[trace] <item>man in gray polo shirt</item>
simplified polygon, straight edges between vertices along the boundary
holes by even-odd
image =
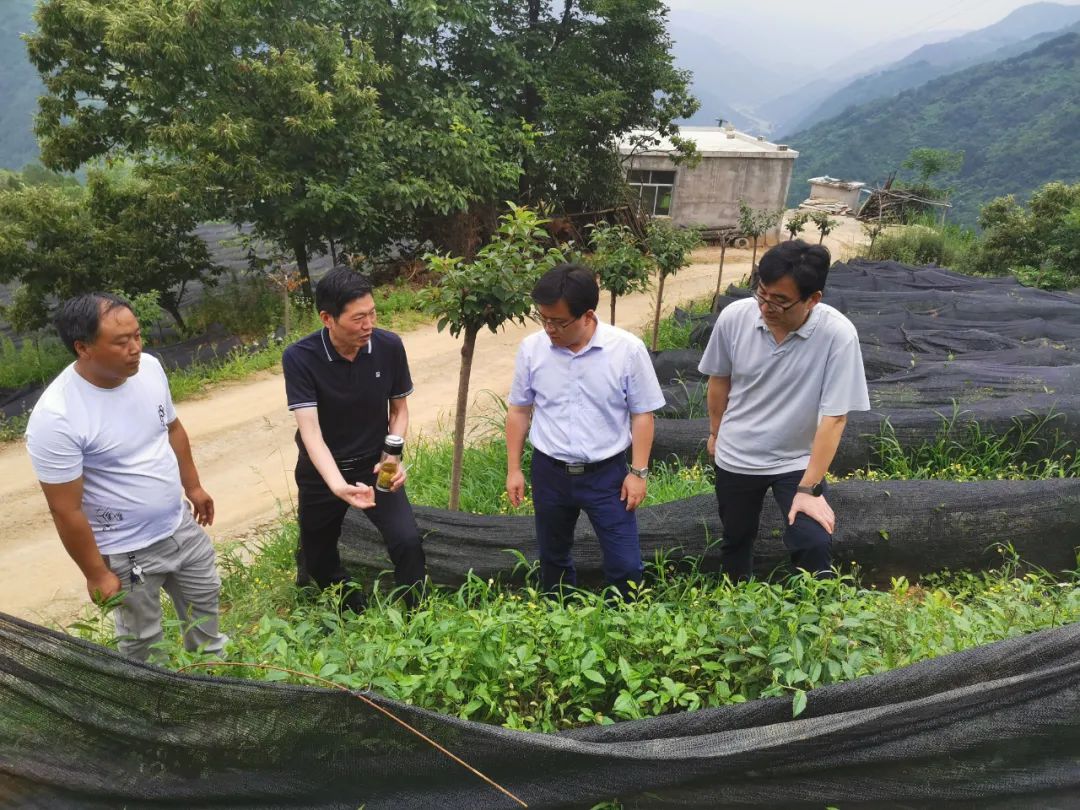
[[[830,262],[828,249],[793,239],[775,246],[761,258],[753,297],[729,305],[719,315],[698,369],[709,377],[707,399],[711,426],[707,446],[716,466],[716,491],[723,532],[720,567],[736,582],[752,575],[752,553],[766,491],[770,488],[788,523],[783,538],[795,566],[819,576],[831,576],[831,542],[836,518],[825,497],[825,474],[835,455],[849,412],[870,409],[858,335],[850,320],[821,300]]]

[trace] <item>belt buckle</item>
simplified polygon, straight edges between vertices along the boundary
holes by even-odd
[[[566,472],[570,475],[581,475],[585,473],[585,463],[566,463]]]

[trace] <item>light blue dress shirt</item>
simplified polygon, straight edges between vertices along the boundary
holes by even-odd
[[[598,322],[590,341],[576,354],[566,348],[554,346],[544,331],[527,336],[519,348],[509,398],[510,405],[534,407],[529,437],[535,448],[547,455],[566,462],[595,462],[610,458],[624,451],[631,443],[630,414],[649,413],[663,406],[665,401],[649,355],[641,339],[619,328]]]

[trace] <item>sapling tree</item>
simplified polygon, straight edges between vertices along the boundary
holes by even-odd
[[[819,231],[819,245],[823,242],[824,237],[834,230],[840,224],[837,220],[830,218],[827,212],[823,211],[817,211],[812,213],[810,217],[816,227]]]
[[[795,240],[805,228],[810,219],[809,213],[804,211],[799,211],[792,215],[784,224],[784,229],[788,231],[790,240]]]
[[[675,227],[669,221],[656,219],[649,223],[646,233],[646,244],[649,255],[658,272],[657,294],[651,345],[653,351],[657,350],[660,315],[662,307],[664,286],[667,278],[689,264],[691,252],[701,244],[700,232],[695,229],[683,229]]]
[[[437,282],[420,293],[423,309],[436,317],[438,331],[448,329],[454,337],[463,336],[453,439],[454,447],[449,503],[450,510],[459,509],[466,417],[472,363],[478,334],[484,327],[494,333],[507,322],[523,323],[532,310],[531,291],[539,276],[567,258],[560,249],[545,247],[549,235],[541,226],[545,223],[534,211],[511,204],[509,212],[502,216],[492,240],[478,251],[474,259],[466,262],[460,257],[428,254],[425,258]]]
[[[649,261],[631,230],[625,225],[601,223],[591,227],[590,244],[593,252],[588,260],[589,266],[596,272],[600,288],[610,293],[610,324],[615,325],[616,299],[633,292],[643,292],[648,289],[651,267]]]
[[[753,286],[756,278],[756,258],[758,247],[758,239],[779,223],[783,215],[783,209],[753,209],[742,200],[739,200],[739,227],[741,232],[752,237],[751,287]]]

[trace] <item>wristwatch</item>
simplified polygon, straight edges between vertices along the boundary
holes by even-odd
[[[630,464],[629,469],[629,473],[643,480],[647,480],[649,473],[648,467],[642,468],[636,468]]]
[[[802,485],[797,485],[797,492],[801,494],[807,494],[815,497],[819,497],[823,495],[823,481],[820,481],[812,486]]]

